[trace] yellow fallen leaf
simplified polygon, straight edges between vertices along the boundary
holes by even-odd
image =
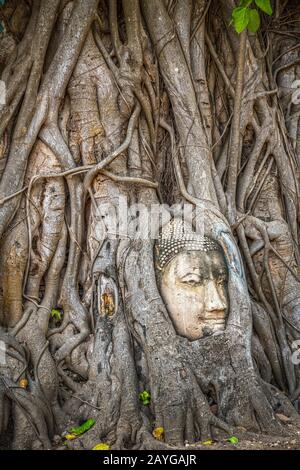
[[[77,437],[78,437],[77,435],[73,434],[68,434],[63,437],[68,440],[72,440],[76,438]]]
[[[20,387],[25,389],[27,388],[29,383],[28,380],[23,378],[23,380],[22,378],[19,382],[19,385]]]
[[[164,436],[164,428],[162,427],[158,427],[154,429],[152,433],[155,438],[155,439],[159,440],[163,440]]]
[[[109,450],[110,448],[108,444],[104,443],[100,443],[96,445],[91,449],[94,450]]]
[[[202,441],[202,445],[212,445],[213,443],[213,441],[212,440],[208,440],[203,442]]]

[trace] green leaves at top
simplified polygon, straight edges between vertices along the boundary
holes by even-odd
[[[232,19],[234,26],[235,29],[237,33],[240,33],[246,29],[248,25],[250,18],[250,9],[246,7],[238,7],[233,10],[232,15]]]
[[[237,33],[240,33],[246,29],[254,33],[258,31],[261,22],[259,10],[271,16],[273,12],[270,0],[240,0],[239,6],[233,9],[232,14],[232,23]]]
[[[257,7],[261,9],[262,11],[270,16],[271,16],[273,12],[272,7],[270,1],[271,0],[255,0],[255,5],[256,3]]]
[[[260,16],[257,10],[255,9],[251,9],[249,10],[250,14],[249,21],[247,26],[250,31],[254,33],[257,32],[260,26]]]
[[[240,0],[238,7],[246,7],[246,8],[250,6],[253,0]]]

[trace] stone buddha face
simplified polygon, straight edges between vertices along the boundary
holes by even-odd
[[[179,220],[174,219],[163,232],[156,246],[156,264],[158,271],[158,281],[161,294],[177,333],[191,340],[196,340],[209,335],[224,331],[226,324],[228,305],[227,289],[228,271],[223,252],[220,246],[214,241],[207,237],[201,237],[192,231],[191,227]]]

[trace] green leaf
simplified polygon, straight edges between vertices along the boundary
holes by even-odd
[[[246,29],[250,19],[250,11],[248,8],[242,7],[238,7],[233,10],[232,14],[232,18],[235,29],[237,33],[240,33]]]
[[[143,404],[144,405],[149,405],[151,400],[151,395],[149,391],[145,390],[139,394],[139,398],[140,400]]]
[[[248,29],[252,32],[254,33],[257,32],[260,26],[260,16],[257,10],[255,9],[251,9],[250,12],[250,17],[248,25]]]
[[[239,440],[236,436],[230,436],[232,437],[228,438],[228,442],[233,443],[231,444],[236,444],[240,441]]]
[[[242,12],[247,8],[243,7],[237,7],[233,9],[232,14],[232,18],[233,20],[239,16],[241,12]]]
[[[239,7],[249,7],[251,4],[253,0],[240,0],[239,5]]]
[[[0,6],[3,6],[6,0],[0,0]]]
[[[272,7],[270,1],[271,0],[255,0],[256,5],[265,13],[271,16],[273,12]]]
[[[51,317],[55,318],[59,320],[61,320],[61,313],[60,311],[56,309],[52,309],[51,312]]]
[[[77,427],[70,429],[69,433],[72,435],[78,436],[84,433],[90,429],[95,424],[95,420],[93,419],[89,419],[81,425]]]

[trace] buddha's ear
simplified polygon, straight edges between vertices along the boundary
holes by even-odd
[[[238,326],[244,331],[245,336],[250,342],[251,334],[251,329],[252,319],[250,299],[246,279],[242,261],[239,251],[232,233],[225,226],[221,228],[217,227],[214,232],[215,239],[218,241],[223,250],[228,271],[228,282],[227,286],[229,303],[229,315],[226,329],[235,328]]]
[[[217,241],[222,249],[225,259],[229,274],[235,273],[236,276],[245,282],[246,282],[245,277],[242,261],[239,251],[233,236],[230,232],[226,231],[222,231],[218,233],[218,237]]]

